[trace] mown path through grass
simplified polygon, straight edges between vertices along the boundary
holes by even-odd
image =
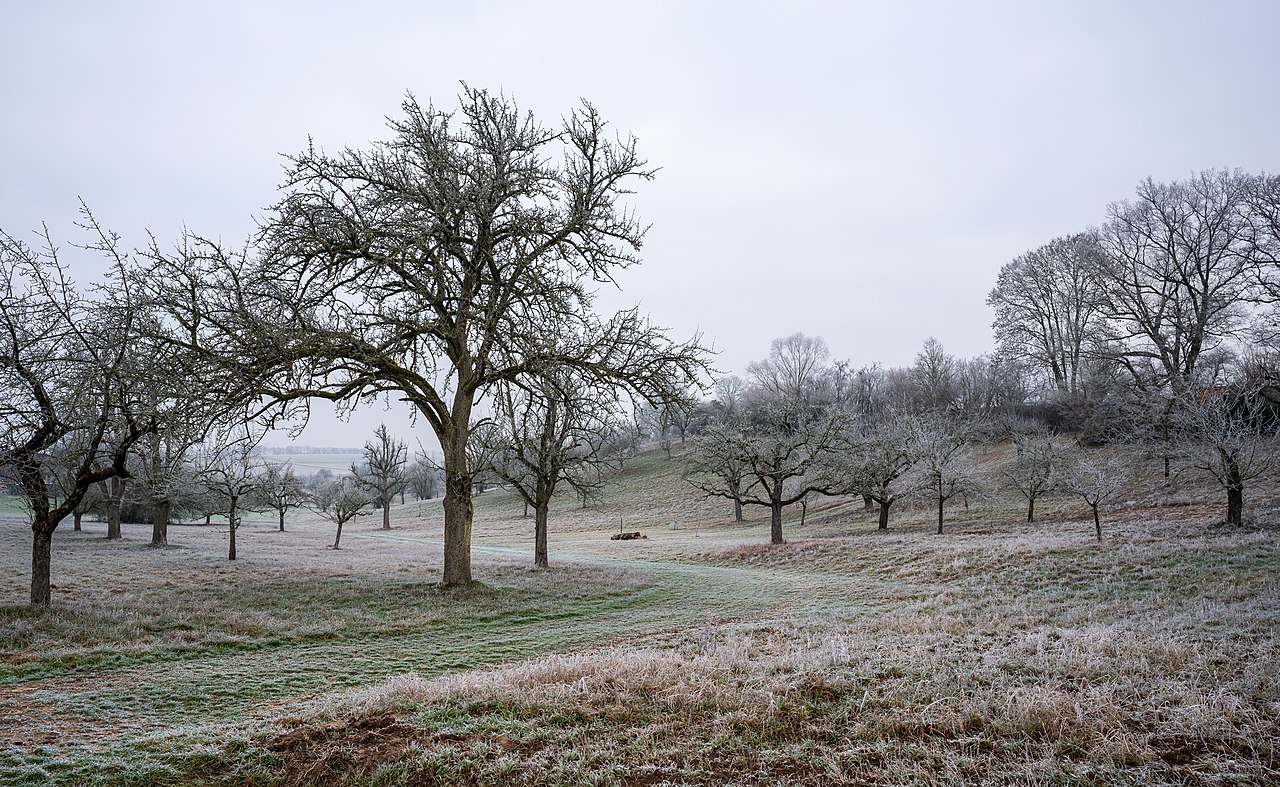
[[[870,580],[822,572],[708,564],[642,556],[611,556],[560,551],[550,576],[569,582],[603,573],[639,573],[641,578],[616,591],[604,587],[577,599],[545,594],[521,601],[509,589],[481,587],[457,593],[441,602],[458,612],[421,625],[388,620],[378,626],[360,625],[288,638],[267,635],[218,644],[154,649],[135,655],[120,652],[101,660],[82,658],[67,667],[41,659],[0,669],[0,738],[10,745],[0,765],[0,780],[11,780],[37,763],[39,773],[80,772],[88,758],[129,745],[130,740],[164,730],[183,729],[198,736],[198,729],[282,716],[324,691],[371,684],[407,672],[430,676],[494,665],[546,653],[568,651],[730,619],[855,610],[877,596]],[[433,539],[405,532],[365,531],[348,536],[351,540],[433,547]],[[485,560],[523,559],[528,548],[499,545],[477,545],[474,552],[483,577]],[[389,586],[390,591],[408,594],[441,594],[439,589],[419,581]],[[394,610],[397,600],[387,598],[387,608]]]

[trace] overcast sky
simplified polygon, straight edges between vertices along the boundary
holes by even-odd
[[[637,135],[642,153],[662,172],[632,198],[640,217],[653,224],[638,267],[620,275],[621,292],[601,293],[602,308],[639,304],[679,339],[700,330],[720,352],[715,366],[738,374],[777,337],[798,331],[825,337],[837,358],[904,366],[931,335],[956,355],[973,356],[992,349],[987,295],[1002,264],[1029,248],[1100,222],[1108,202],[1129,197],[1139,179],[1173,180],[1213,166],[1280,171],[1280,55],[1278,2],[790,2],[455,2],[6,3],[0,13],[6,35],[0,54],[0,227],[21,237],[44,220],[67,243],[80,196],[131,244],[176,238],[183,226],[233,242],[249,235],[282,178],[280,153],[299,151],[311,136],[321,148],[360,147],[382,137],[406,92],[451,108],[460,82],[504,92],[549,124],[587,97],[617,131]],[[383,416],[398,424],[402,414],[372,413],[351,423],[307,431],[301,443],[359,445]],[[76,264],[81,281],[94,278],[94,264]]]

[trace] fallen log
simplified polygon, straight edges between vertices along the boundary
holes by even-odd
[[[626,540],[647,539],[647,536],[643,535],[638,531],[633,532],[622,532],[611,535],[611,540]]]

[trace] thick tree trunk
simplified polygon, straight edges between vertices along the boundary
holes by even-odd
[[[1095,524],[1095,531],[1098,542],[1102,542],[1102,534],[1098,505],[1094,504],[1091,507]]]
[[[873,508],[874,502],[872,497],[868,495],[864,494],[862,495],[864,506],[863,511],[870,512]]]
[[[889,514],[891,503],[887,502],[880,502],[878,525],[878,530],[888,530]]]
[[[740,500],[734,499],[734,514],[735,522],[740,522],[744,521],[743,510],[743,506]]]
[[[107,540],[118,540],[122,538],[121,527],[121,510],[126,484],[125,479],[116,477],[111,479],[106,507],[107,535]]]
[[[938,499],[937,535],[943,534],[944,512],[945,498],[939,496]]]
[[[1031,524],[1034,520],[1035,498],[1033,496],[1028,498],[1028,503],[1027,516],[1026,521]]]
[[[382,498],[382,512],[383,520],[382,529],[387,530],[391,530],[389,507],[392,500],[390,497]]]
[[[782,526],[782,511],[783,507],[781,502],[774,501],[771,505],[771,544],[780,544],[784,543]]]
[[[1232,525],[1240,525],[1242,522],[1243,504],[1243,492],[1244,490],[1242,485],[1233,485],[1227,488],[1227,508],[1226,523]]]
[[[77,510],[73,512],[73,530],[76,532],[81,532],[82,530],[81,522],[83,514],[82,511]]]
[[[535,507],[535,555],[534,566],[540,568],[549,568],[548,551],[548,527],[549,501],[539,502]]]
[[[334,543],[332,548],[335,550],[339,549],[340,540],[343,526],[343,522],[337,522],[337,529]]]
[[[279,509],[279,532],[285,532],[285,522],[286,508],[283,507]]]
[[[154,547],[167,545],[167,530],[173,501],[167,498],[153,500],[153,531],[150,546]]]
[[[49,606],[51,598],[50,580],[51,548],[52,529],[47,522],[38,522],[33,524],[32,564],[30,596],[32,606]]]
[[[463,585],[472,582],[470,549],[473,508],[470,479],[464,474],[449,473],[446,482],[445,496],[443,501],[444,517],[444,585]]]
[[[802,499],[800,502],[802,515],[799,524],[802,528],[805,525],[807,516],[807,499]]]

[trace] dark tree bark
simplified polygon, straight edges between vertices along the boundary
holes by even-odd
[[[783,505],[779,500],[775,500],[770,504],[771,516],[771,544],[784,544],[782,524],[782,515]]]
[[[168,497],[153,499],[153,531],[150,546],[156,547],[167,545],[167,533],[172,507],[172,500]]]
[[[52,530],[39,529],[34,531],[32,553],[31,605],[48,606],[51,600],[50,577]]]
[[[549,568],[548,541],[548,525],[549,503],[544,503],[535,507],[535,567],[542,568]]]
[[[333,544],[332,549],[337,550],[340,548],[339,545],[343,527],[343,522],[339,521],[337,525],[335,540]]]
[[[879,503],[878,530],[887,530],[888,528],[890,507],[893,501],[887,501],[881,500]]]
[[[937,531],[939,535],[943,534],[944,514],[944,506],[946,501],[946,497],[939,496],[937,500],[938,504]]]
[[[122,538],[121,521],[121,510],[126,489],[126,479],[119,477],[111,479],[109,483],[109,492],[106,504],[107,540],[118,540]]]

